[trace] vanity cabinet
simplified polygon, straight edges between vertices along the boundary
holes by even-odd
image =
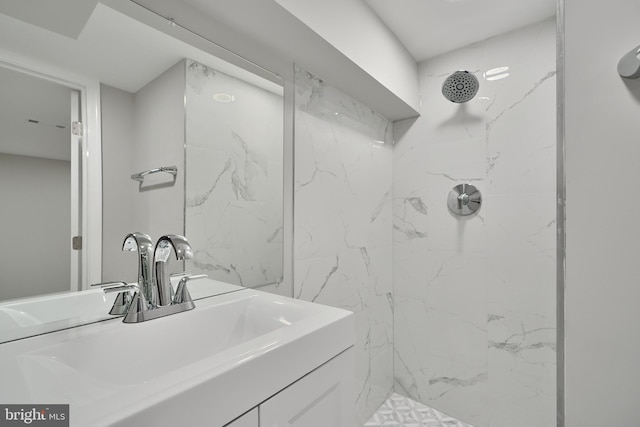
[[[354,401],[355,397],[353,388],[354,350],[351,348],[332,359],[260,405],[260,427],[350,427],[354,426]]]
[[[351,417],[355,393],[353,385],[355,328],[353,312],[248,289],[242,289],[198,301],[196,309],[135,325],[125,324],[117,319],[3,344],[0,348],[0,364],[3,368],[0,389],[0,402],[10,404],[49,402],[67,402],[70,406],[70,427],[208,426],[213,427],[352,427]],[[150,356],[131,359],[131,354]],[[155,339],[168,336],[172,339]]]
[[[355,427],[353,376],[354,362],[354,351],[351,347],[273,396],[245,415],[224,427]]]

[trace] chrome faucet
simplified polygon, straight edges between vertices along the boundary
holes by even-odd
[[[183,260],[190,259],[194,256],[191,247],[186,238],[182,236],[169,234],[161,237],[156,244],[154,252],[154,268],[158,295],[157,306],[166,306],[172,304],[174,295],[173,288],[170,281],[170,276],[166,265],[171,253],[172,247],[178,260]]]
[[[127,235],[123,243],[122,251],[137,251],[139,255],[138,284],[127,284],[123,282],[112,282],[95,285],[104,287],[104,293],[115,292],[120,292],[109,314],[124,314],[123,323],[137,323],[196,308],[186,286],[188,281],[208,277],[204,274],[194,275],[184,273],[178,274],[181,278],[175,293],[171,284],[171,280],[168,270],[167,264],[173,248],[177,260],[185,260],[193,257],[193,252],[190,245],[185,237],[171,234],[162,236],[154,247],[151,239],[147,234],[135,232]],[[130,292],[135,291],[132,298]]]
[[[147,304],[154,305],[155,300],[157,299],[153,277],[152,261],[153,253],[153,242],[150,236],[146,234],[138,232],[127,234],[123,242],[122,251],[133,252],[138,252],[139,261],[138,264],[138,285],[144,296]]]

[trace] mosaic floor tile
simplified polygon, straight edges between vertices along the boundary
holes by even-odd
[[[474,427],[418,402],[394,393],[384,402],[376,413],[365,423],[364,427],[384,427],[388,426],[407,427]]]

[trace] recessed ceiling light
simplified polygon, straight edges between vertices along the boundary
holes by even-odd
[[[483,75],[486,80],[491,81],[499,80],[507,77],[511,74],[508,72],[509,68],[508,66],[505,66],[501,67],[497,67],[486,71]]]
[[[225,103],[233,102],[236,99],[233,95],[225,93],[217,93],[213,95],[214,100]]]

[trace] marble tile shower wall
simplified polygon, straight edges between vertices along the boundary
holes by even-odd
[[[283,199],[283,158],[282,151],[283,131],[282,127],[283,105],[282,96],[227,75],[194,61],[186,60],[186,183],[185,232],[196,251],[193,260],[187,261],[189,270],[206,272],[209,277],[226,282],[253,287],[257,285],[271,284],[282,281],[283,221],[282,213]],[[215,102],[215,94],[233,94],[233,102]]]
[[[357,409],[361,425],[373,414],[389,395],[393,389],[392,314],[392,201],[391,197],[393,160],[392,147],[392,124],[385,118],[302,69],[296,67],[295,93],[294,294],[297,298],[352,310],[356,317],[356,365]]]
[[[420,64],[423,117],[394,123],[394,210],[395,390],[477,427],[535,427],[555,425],[556,357],[555,334],[555,242],[555,174],[555,20],[550,20],[465,47]],[[446,75],[465,68],[477,76],[481,87],[475,98],[466,104],[452,104],[439,93]],[[478,215],[462,218],[450,215],[446,204],[447,194],[454,185],[468,182],[480,188],[484,200]],[[507,78],[494,79],[501,73]]]

